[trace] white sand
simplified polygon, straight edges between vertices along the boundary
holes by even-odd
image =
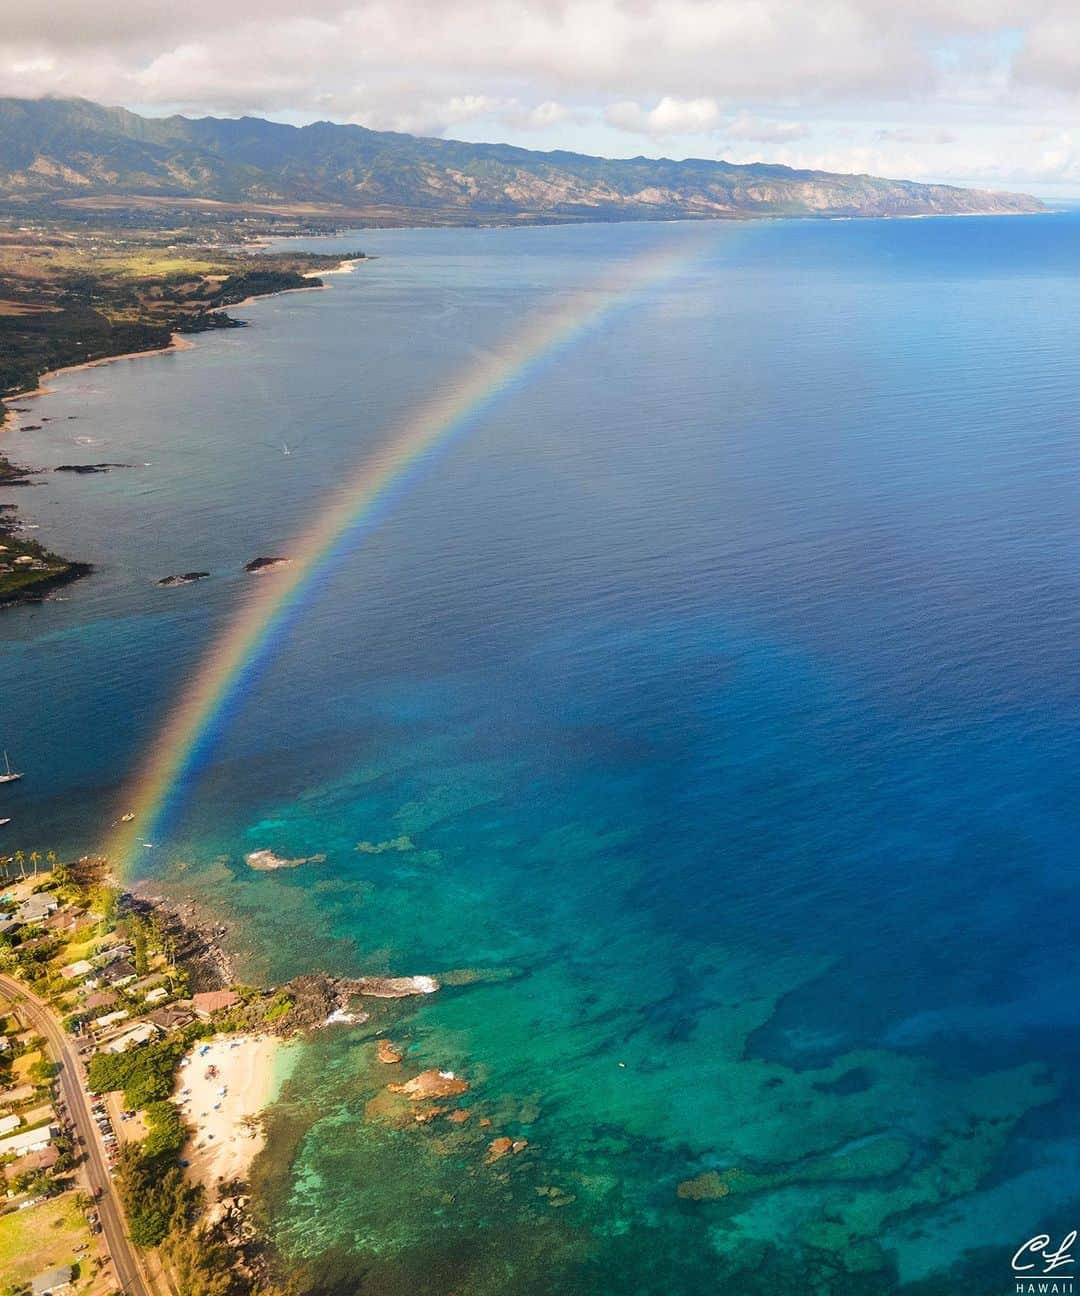
[[[259,1116],[275,1097],[288,1071],[287,1049],[279,1039],[267,1036],[225,1035],[197,1043],[180,1068],[175,1099],[193,1133],[182,1155],[189,1163],[188,1176],[210,1190],[219,1179],[245,1178],[252,1161],[265,1142]],[[209,1078],[206,1073],[212,1065],[218,1074]]]

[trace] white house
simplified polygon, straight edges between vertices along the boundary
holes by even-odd
[[[44,1149],[51,1143],[54,1133],[54,1128],[50,1125],[14,1134],[0,1140],[0,1157],[11,1155],[19,1156]]]
[[[127,1019],[129,1015],[128,1011],[118,1010],[107,1014],[94,1020],[93,1025],[98,1028],[104,1029],[123,1021]]]
[[[140,1044],[146,1043],[155,1038],[159,1032],[157,1027],[152,1023],[143,1021],[110,1042],[107,1046],[107,1051],[118,1054],[125,1052],[130,1048]]]
[[[26,924],[39,922],[58,909],[58,901],[55,896],[48,893],[39,893],[30,896],[16,911],[14,916],[17,922]]]

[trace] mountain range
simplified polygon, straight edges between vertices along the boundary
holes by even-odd
[[[16,205],[42,201],[90,206],[122,198],[134,203],[208,201],[240,208],[304,210],[378,222],[466,223],[470,222],[706,218],[765,216],[835,217],[1037,212],[1043,205],[1031,196],[784,167],[765,163],[738,165],[720,161],[637,158],[613,160],[562,151],[539,152],[501,144],[475,144],[324,122],[298,127],[257,118],[153,118],[79,99],[6,99],[0,99],[0,199]]]

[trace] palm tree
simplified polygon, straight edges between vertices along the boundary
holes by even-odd
[[[14,853],[14,862],[18,865],[21,879],[25,876],[24,863],[25,865],[25,858],[24,854],[20,849]]]
[[[29,859],[33,866],[35,878],[37,876],[38,866],[42,858],[39,852],[35,850],[30,853]]]

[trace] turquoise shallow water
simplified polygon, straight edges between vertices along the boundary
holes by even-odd
[[[1068,213],[1039,219],[710,226],[694,261],[490,410],[332,571],[233,717],[170,830],[140,866],[230,917],[248,974],[273,981],[307,970],[474,973],[384,1024],[408,1050],[404,1069],[449,1068],[469,1079],[469,1123],[398,1126],[365,1030],[330,1031],[307,1049],[279,1104],[259,1187],[281,1248],[316,1291],[598,1293],[1007,1291],[1019,1243],[1072,1227],[1077,1197],[1075,868],[1080,579],[1076,439],[1080,220]],[[14,455],[46,466],[85,456],[150,465],[76,482],[57,477],[17,498],[52,541],[100,565],[65,601],[5,614],[0,629],[3,736],[31,777],[5,794],[21,846],[92,848],[124,802],[124,782],[211,638],[252,588],[240,567],[257,554],[284,552],[342,475],[385,442],[416,403],[609,262],[643,256],[686,234],[678,225],[530,230],[364,232],[337,241],[380,254],[331,289],[253,305],[249,331],[200,340],[194,351],[64,376],[33,414],[55,420],[12,441]],[[242,858],[256,847],[327,859],[288,873],[253,874]],[[214,575],[196,586],[159,591],[156,578],[198,567]],[[521,1154],[484,1165],[490,1137],[527,1139]]]

